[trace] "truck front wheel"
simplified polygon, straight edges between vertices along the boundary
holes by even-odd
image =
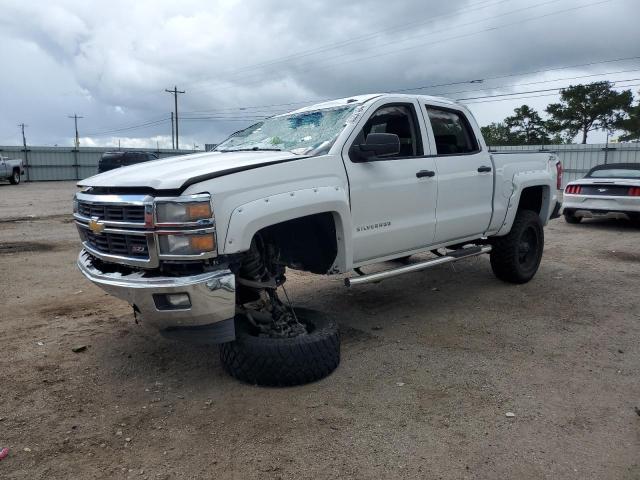
[[[20,173],[18,169],[15,169],[12,173],[11,177],[9,179],[10,183],[14,185],[15,185],[19,184],[21,179],[20,177]]]
[[[493,249],[490,255],[490,260],[493,272],[500,279],[507,282],[519,284],[525,283],[532,279],[538,269],[542,256],[544,245],[544,236],[542,224],[538,214],[530,210],[519,210],[508,235],[494,238],[492,242]]]
[[[335,321],[318,312],[296,307],[295,314],[298,321],[304,325],[308,333],[287,338],[274,338],[265,335],[241,314],[236,317],[236,341],[219,345],[222,365],[229,374],[238,379],[251,384],[266,386],[290,386],[303,384],[315,381],[327,376],[336,369],[340,361],[340,343],[338,327]]]

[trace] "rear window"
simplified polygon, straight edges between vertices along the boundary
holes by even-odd
[[[109,160],[121,158],[125,155],[125,152],[107,152],[102,155],[102,159]]]
[[[640,167],[636,169],[630,168],[613,168],[599,169],[591,171],[587,176],[589,178],[623,178],[640,179]]]
[[[468,121],[461,112],[448,109],[434,107],[426,105],[426,107],[433,131],[438,155],[454,155],[474,153],[479,151],[478,144]]]

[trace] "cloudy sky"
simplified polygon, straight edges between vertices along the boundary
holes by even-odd
[[[81,146],[114,145],[144,147],[171,147],[170,113],[174,98],[163,90],[175,86],[187,92],[179,96],[181,146],[218,142],[234,131],[255,122],[258,118],[322,100],[364,93],[410,89],[414,93],[437,94],[465,100],[482,125],[501,120],[524,102],[541,110],[558,97],[551,89],[576,83],[607,79],[636,92],[640,89],[640,2],[636,0],[457,0],[399,0],[313,1],[243,0],[111,0],[107,1],[53,0],[48,1],[0,0],[0,145],[14,145],[21,141],[17,123],[26,122],[29,145],[72,145],[73,121],[66,116],[76,113],[84,117],[79,122]],[[590,142],[602,140],[602,133],[590,135]],[[495,97],[516,92],[528,92],[518,96]]]

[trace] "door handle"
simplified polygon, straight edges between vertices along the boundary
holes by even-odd
[[[431,177],[435,176],[435,172],[430,170],[421,170],[416,173],[416,177],[418,178],[427,177]]]
[[[492,168],[488,166],[482,166],[478,168],[477,171],[482,173],[485,172],[491,172]]]

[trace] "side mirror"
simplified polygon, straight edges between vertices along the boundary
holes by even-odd
[[[381,160],[388,156],[397,155],[400,151],[400,143],[399,136],[395,134],[385,133],[369,133],[364,144],[354,145],[354,152],[359,161],[372,161]]]

